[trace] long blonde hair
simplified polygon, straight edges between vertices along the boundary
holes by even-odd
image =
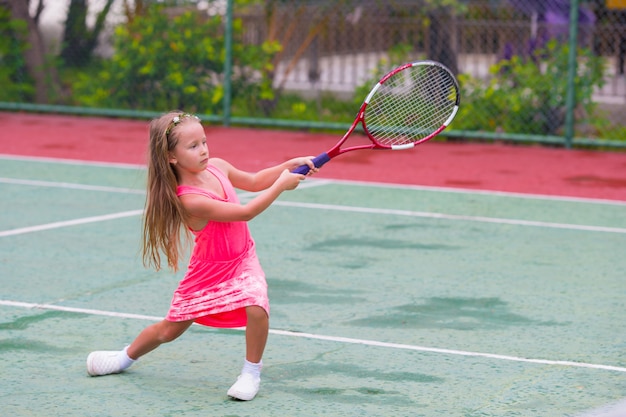
[[[143,224],[143,261],[145,266],[152,267],[158,271],[161,267],[161,251],[165,254],[169,268],[177,271],[181,248],[180,232],[184,224],[185,214],[184,209],[176,193],[178,182],[176,171],[169,161],[170,156],[178,141],[177,126],[190,120],[197,121],[198,119],[181,111],[171,111],[151,121],[150,126],[150,134],[147,181],[147,192]]]

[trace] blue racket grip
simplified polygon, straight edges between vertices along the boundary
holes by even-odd
[[[314,163],[315,167],[319,168],[326,163],[331,159],[327,153],[323,153],[312,159],[313,164]],[[290,172],[305,175],[310,171],[310,169],[308,165],[302,165]]]

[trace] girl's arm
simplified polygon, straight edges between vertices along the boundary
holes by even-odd
[[[275,180],[265,191],[261,193],[244,205],[215,200],[201,195],[193,194],[187,194],[180,196],[181,201],[189,217],[187,222],[191,228],[197,230],[202,228],[209,220],[222,222],[237,221],[248,221],[256,216],[269,207],[274,200],[284,191],[296,188],[300,181],[305,179],[304,175],[291,173],[288,169],[284,169]]]
[[[311,170],[310,173],[312,174],[318,171],[312,161],[313,157],[300,157],[291,159],[273,167],[264,169],[255,173],[251,173],[240,170],[236,168],[226,161],[218,158],[212,158],[211,163],[219,168],[227,175],[234,187],[245,191],[256,192],[264,190],[271,186],[281,174],[285,170],[291,171],[296,168],[302,165],[308,165]]]

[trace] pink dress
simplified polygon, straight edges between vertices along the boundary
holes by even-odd
[[[166,319],[173,322],[191,320],[203,325],[224,328],[241,327],[246,325],[247,321],[245,307],[253,305],[263,307],[269,316],[269,303],[266,280],[255,251],[255,245],[246,222],[220,222],[211,221],[200,231],[192,231],[195,237],[195,243],[187,271],[174,294]],[[224,191],[225,198],[199,188],[188,186],[178,186],[176,195],[198,194],[212,199],[239,204],[239,200],[232,185],[226,176],[215,166],[210,165],[206,168],[219,180]]]

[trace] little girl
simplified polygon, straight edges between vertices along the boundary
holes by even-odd
[[[147,193],[143,230],[143,257],[145,265],[160,269],[162,253],[166,256],[169,268],[176,271],[182,250],[180,235],[181,226],[195,236],[195,243],[187,271],[174,294],[168,314],[163,320],[144,329],[131,344],[121,351],[94,351],[87,357],[87,373],[92,376],[120,373],[133,364],[136,360],[164,343],[173,341],[185,332],[193,323],[222,328],[245,327],[246,356],[243,368],[237,380],[227,393],[230,397],[241,400],[252,400],[259,391],[262,357],[269,332],[269,304],[265,277],[258,260],[247,222],[265,210],[283,191],[295,189],[305,176],[289,172],[301,165],[308,165],[312,173],[317,171],[310,157],[294,158],[277,166],[265,169],[254,174],[242,171],[222,159],[210,158],[204,130],[197,117],[176,110],[151,121],[149,153]],[[241,205],[233,187],[253,192],[265,190],[245,205]]]

